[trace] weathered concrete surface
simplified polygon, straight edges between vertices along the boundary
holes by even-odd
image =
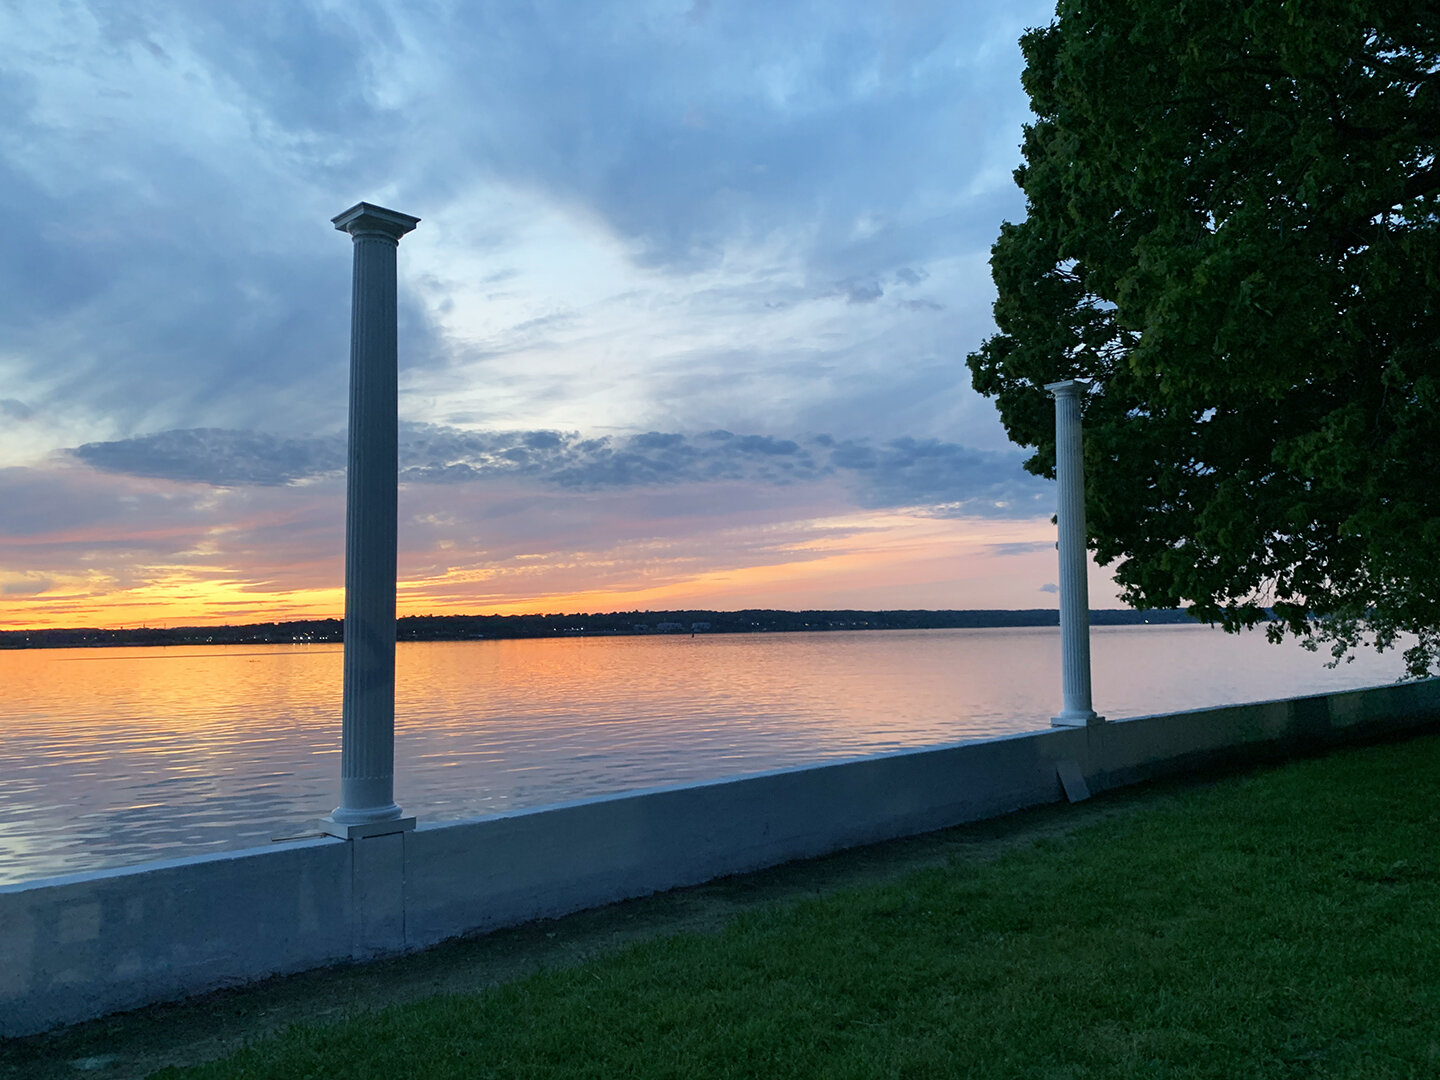
[[[834,765],[776,771],[740,779],[581,801],[551,808],[500,815],[479,821],[421,828],[409,838],[414,856],[408,865],[407,932],[410,945],[428,945],[465,930],[493,928],[899,836],[912,835],[1061,798],[1053,755],[1059,741],[1022,736],[938,749],[898,753]]]
[[[351,957],[352,858],[346,842],[327,839],[246,851],[157,862],[138,867],[81,874],[0,888],[0,1035],[16,1035],[194,991],[337,962]]]
[[[454,936],[514,924],[853,846],[923,832],[1066,798],[1056,772],[1061,762],[1074,762],[1092,792],[1203,767],[1315,751],[1340,742],[1372,740],[1440,726],[1440,680],[1375,689],[1134,719],[769,773],[721,782],[635,793],[355,840],[324,839],[0,887],[0,1036],[21,1035],[113,1011],[287,972],[419,948]]]

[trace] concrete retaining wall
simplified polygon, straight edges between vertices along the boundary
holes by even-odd
[[[1080,729],[1061,729],[675,788],[631,793],[354,841],[327,838],[0,887],[0,1037],[21,1035],[111,1012],[283,973],[425,947],[451,937],[550,916],[849,847],[933,830],[1065,798],[1060,773],[1097,791],[1205,766],[1313,751],[1344,741],[1367,741],[1440,726],[1440,679],[1367,690],[1132,719]]]

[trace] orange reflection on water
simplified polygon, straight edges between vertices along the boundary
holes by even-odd
[[[397,651],[396,795],[404,809],[432,822],[586,797],[1046,727],[1059,702],[1059,632],[1037,629],[646,636],[406,644]],[[0,743],[0,881],[256,844],[310,830],[336,803],[339,770],[341,649],[334,645],[0,651],[0,681],[7,693],[6,731]],[[1095,705],[1110,718],[1388,682],[1399,671],[1397,658],[1367,656],[1336,671],[1294,646],[1269,647],[1261,634],[1230,636],[1196,626],[1103,628],[1094,633]]]

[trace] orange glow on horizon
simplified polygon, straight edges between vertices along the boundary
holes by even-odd
[[[1048,520],[948,519],[884,512],[825,520],[820,535],[785,549],[791,558],[742,566],[699,570],[657,562],[646,576],[665,579],[651,584],[642,578],[631,587],[526,592],[521,586],[527,572],[465,569],[426,579],[400,582],[400,614],[505,614],[602,612],[631,610],[780,608],[803,609],[995,608],[1054,607],[1055,597],[1038,591],[1040,584],[1054,579],[1053,526]],[[1109,575],[1092,567],[1092,601],[1104,607],[1115,603]],[[984,550],[994,544],[1037,545],[1033,553],[1001,558]]]
[[[697,550],[692,543],[662,542],[606,552],[559,552],[457,567],[398,582],[398,615],[572,613],[641,610],[775,608],[807,609],[986,608],[1051,607],[1056,601],[1039,587],[1054,578],[1053,527],[1046,519],[1010,520],[943,518],[889,511],[861,513],[789,525],[794,540],[746,546],[754,529],[716,537],[715,551]],[[46,588],[18,596],[12,587],[0,612],[0,629],[161,626],[206,626],[341,617],[345,593],[340,585],[308,585],[306,578],[342,576],[336,566],[278,567],[273,575],[249,579],[229,566],[170,566],[129,569],[136,583],[126,585],[99,571],[56,577]],[[1114,602],[1107,575],[1098,570],[1092,580],[1092,603],[1102,607]],[[1012,545],[1016,550],[999,555],[991,545]]]
[[[105,591],[106,581],[95,582],[85,578],[63,580],[35,595],[6,597],[4,610],[0,612],[0,630],[34,629],[212,626],[336,617],[343,609],[343,587],[309,588],[269,591],[264,584],[231,579],[213,580],[175,575],[128,588]]]

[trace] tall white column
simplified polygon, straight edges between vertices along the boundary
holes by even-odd
[[[414,827],[415,818],[405,818],[393,798],[395,619],[397,552],[398,441],[398,377],[396,260],[399,239],[417,226],[418,218],[362,202],[332,219],[335,227],[353,238],[353,276],[346,526],[346,594],[344,627],[341,804],[321,823],[327,833],[349,839],[398,832]]]
[[[1056,402],[1056,469],[1058,492],[1059,609],[1061,634],[1063,707],[1061,713],[1051,719],[1052,727],[1084,726],[1104,721],[1092,708],[1084,480],[1081,419],[1081,401],[1089,384],[1071,379],[1045,386]]]

